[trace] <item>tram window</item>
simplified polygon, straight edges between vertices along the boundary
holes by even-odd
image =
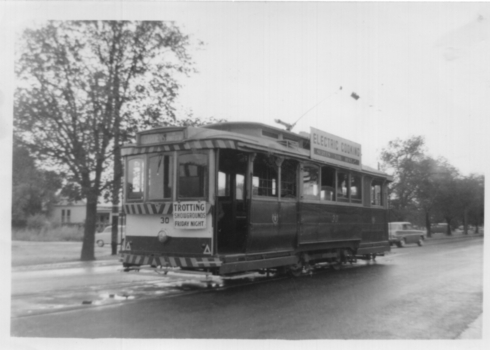
[[[382,193],[382,182],[378,180],[374,180],[371,184],[371,205],[383,206]]]
[[[226,173],[220,171],[218,174],[218,196],[221,197],[229,197],[230,195],[230,174]]]
[[[149,190],[148,195],[150,200],[159,199],[167,199],[171,198],[172,194],[172,157],[167,155],[157,155],[149,158]]]
[[[358,203],[362,202],[362,180],[361,176],[357,175],[351,174],[350,179],[350,186],[351,202]]]
[[[282,162],[281,169],[281,198],[296,198],[297,194],[297,176],[298,162],[296,161],[286,159]]]
[[[334,187],[335,189],[335,169],[330,167],[321,167],[321,189],[320,196],[321,200],[333,201],[335,198]]]
[[[337,197],[339,201],[348,201],[349,197],[349,189],[348,185],[349,181],[349,176],[348,174],[339,172],[338,174],[337,172]]]
[[[144,160],[139,158],[129,160],[128,165],[128,174],[126,183],[127,195],[127,200],[134,200],[143,199],[144,193]]]
[[[319,175],[320,173],[318,168],[310,166],[304,166],[303,171],[303,199],[318,199],[320,182],[319,183],[320,178]]]
[[[254,161],[252,187],[253,185],[253,194],[259,196],[277,197],[278,172],[274,157],[261,154],[257,154],[257,155]]]
[[[201,198],[205,196],[207,180],[208,164],[208,158],[207,154],[199,153],[194,153],[190,154],[181,154],[178,161],[179,165],[178,172],[179,176],[178,193],[179,198]]]

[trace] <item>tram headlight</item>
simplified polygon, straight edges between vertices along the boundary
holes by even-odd
[[[165,229],[163,229],[159,231],[157,236],[159,241],[162,243],[166,243],[170,238],[167,233]]]

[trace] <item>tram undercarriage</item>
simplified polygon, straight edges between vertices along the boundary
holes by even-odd
[[[339,248],[316,251],[291,252],[287,254],[272,256],[257,255],[253,256],[241,255],[224,255],[217,258],[220,262],[217,266],[202,268],[196,268],[180,266],[171,266],[170,264],[160,265],[147,265],[145,266],[128,262],[123,262],[124,271],[141,270],[152,270],[161,274],[184,274],[188,276],[194,275],[194,277],[205,276],[217,276],[227,279],[234,279],[240,276],[247,276],[251,273],[270,274],[285,274],[295,277],[305,276],[311,274],[315,269],[322,268],[330,268],[337,269],[346,264],[353,264],[360,260],[375,260],[377,256],[384,256],[384,245],[382,244],[376,249],[364,250],[348,248]],[[129,261],[131,260],[123,257],[123,261]],[[364,254],[359,254],[360,250]]]

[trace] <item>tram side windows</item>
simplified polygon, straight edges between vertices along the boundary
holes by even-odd
[[[126,196],[127,200],[143,200],[144,196],[144,191],[145,181],[144,183],[145,175],[145,160],[142,158],[133,158],[128,161],[128,167],[126,179]]]
[[[382,206],[384,205],[383,200],[383,194],[382,192],[383,184],[381,180],[373,180],[371,184],[371,205],[378,206]]]
[[[166,199],[170,199],[172,196],[172,173],[173,175],[172,166],[172,157],[168,155],[157,155],[149,157],[149,172],[148,187],[149,185],[148,198],[151,200]]]
[[[303,173],[302,182],[303,189],[302,193],[303,199],[312,200],[316,200],[319,198],[320,190],[320,169],[312,166],[305,166],[304,165],[302,175]]]
[[[286,159],[282,162],[281,167],[281,198],[286,198],[295,199],[297,196],[297,178],[298,162],[293,160]]]
[[[352,174],[350,176],[350,194],[351,202],[354,203],[361,203],[362,201],[362,178],[360,175]]]
[[[253,195],[259,196],[270,197],[277,197],[278,193],[278,175],[277,166],[275,161],[275,157],[262,154],[257,154],[254,161],[253,168],[253,172],[252,187]]]
[[[338,201],[347,202],[349,201],[349,174],[347,173],[338,172],[337,175],[337,188],[336,192]]]
[[[335,169],[330,167],[325,166],[321,168],[321,186],[320,199],[323,201],[332,201],[336,200],[335,193]]]
[[[245,176],[240,174],[236,174],[235,181],[235,199],[238,200],[244,200],[245,179]]]
[[[180,154],[178,160],[178,195],[179,199],[197,198],[201,198],[205,197],[206,193],[208,170],[208,155],[205,153],[191,153],[187,154]]]
[[[218,196],[221,197],[229,197],[230,195],[230,175],[229,173],[221,172],[222,171],[218,172]]]

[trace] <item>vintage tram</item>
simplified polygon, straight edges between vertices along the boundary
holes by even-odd
[[[361,165],[361,145],[311,127],[310,133],[295,133],[259,123],[245,122],[230,122],[197,127],[166,127],[140,132],[135,144],[125,145],[122,150],[125,164],[124,187],[124,211],[126,215],[126,236],[120,256],[125,269],[138,269],[146,266],[161,269],[176,269],[226,276],[253,271],[288,271],[294,275],[304,274],[317,264],[338,264],[362,258],[371,259],[390,250],[388,231],[387,185],[391,178],[378,170]]]

